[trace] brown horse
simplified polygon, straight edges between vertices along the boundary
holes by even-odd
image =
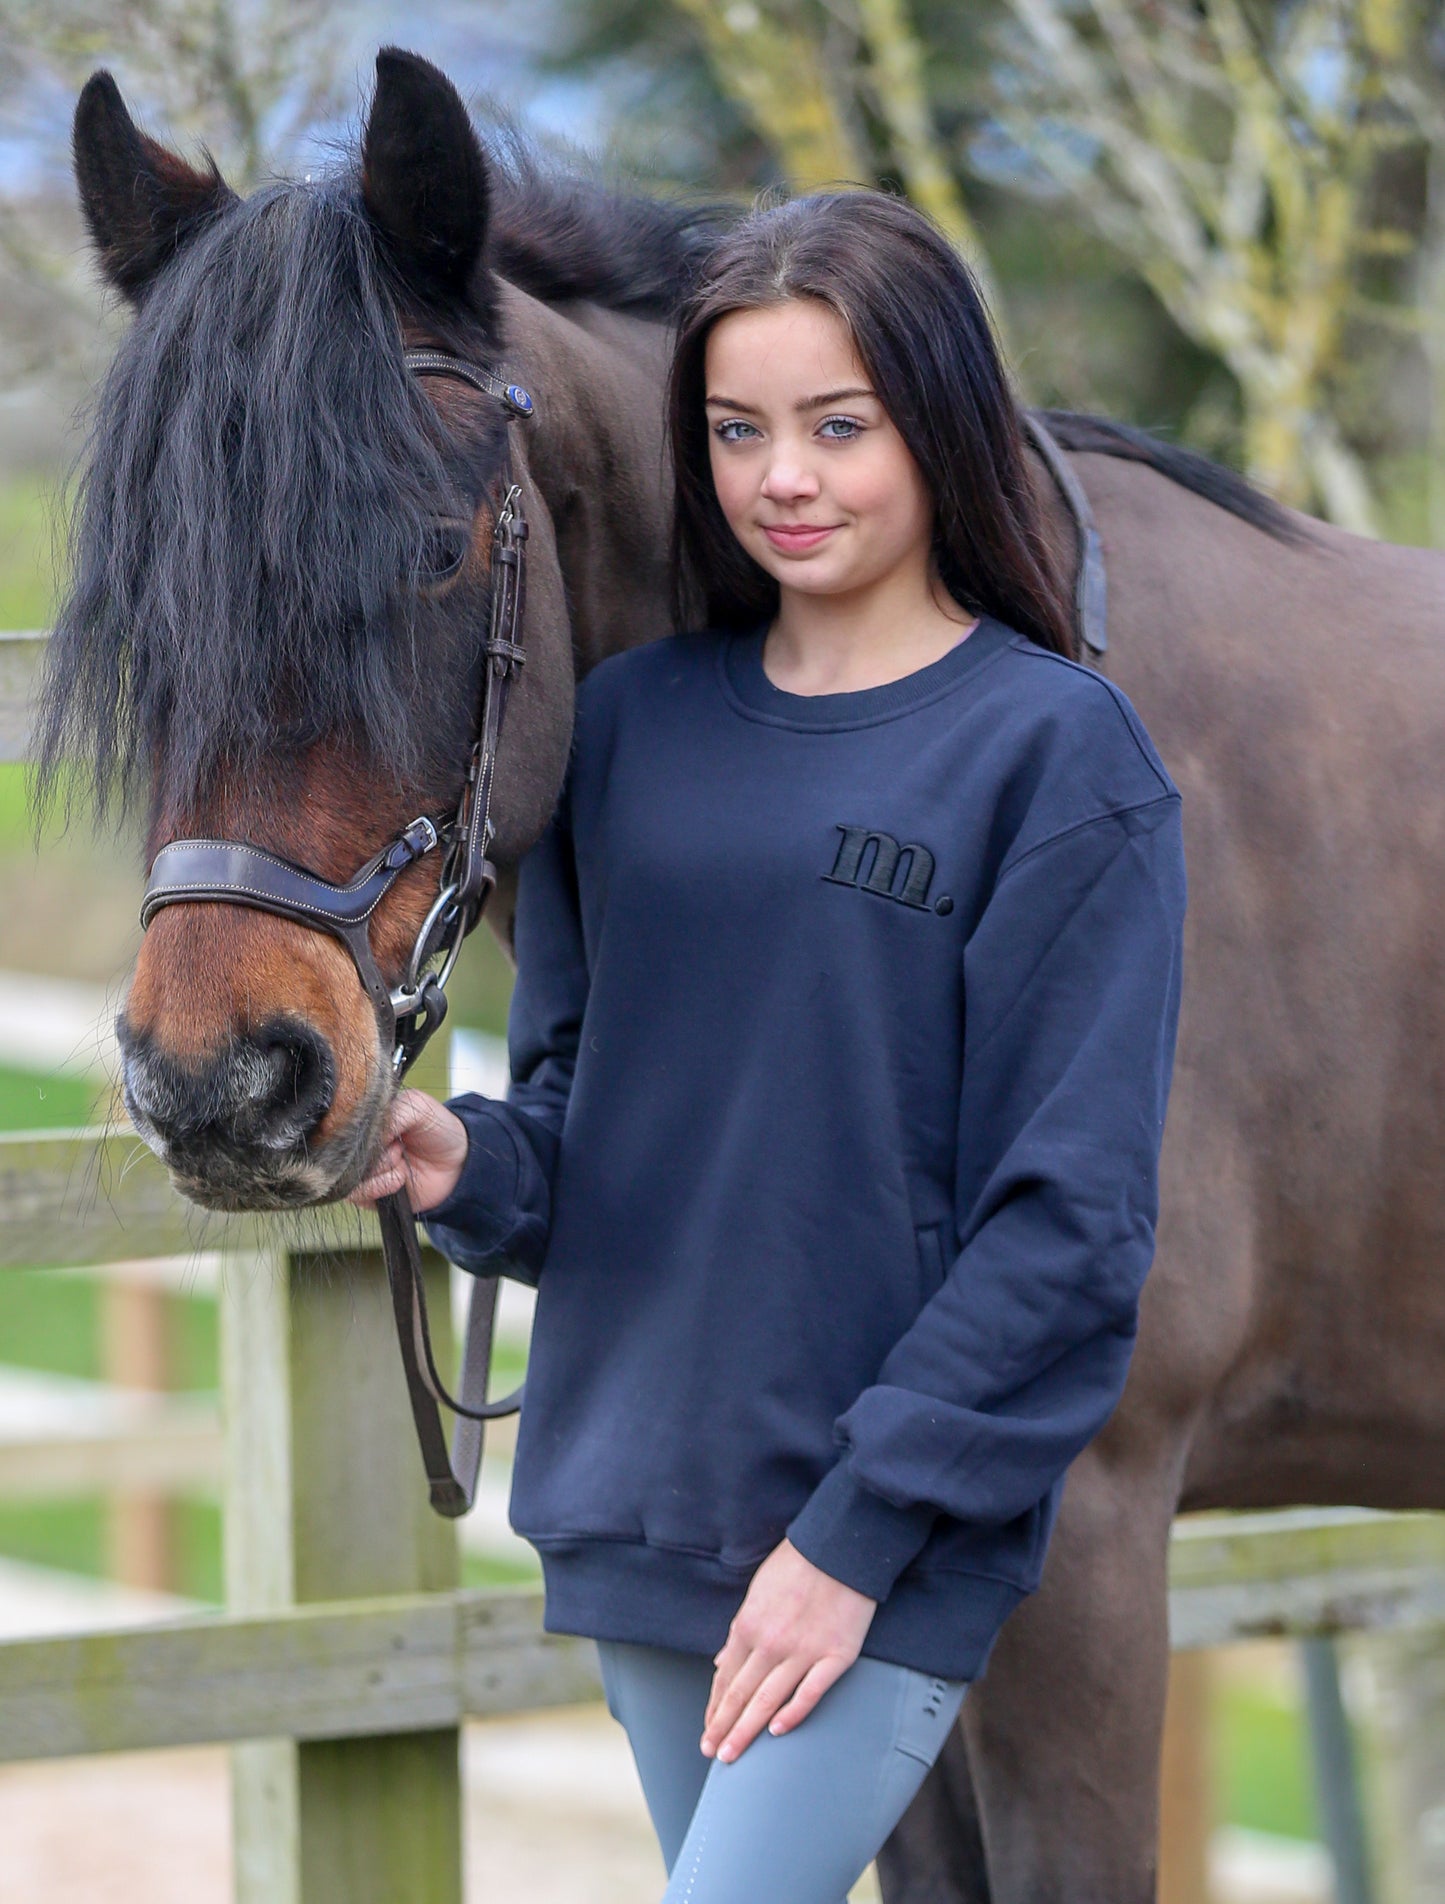
[[[1191,888],[1185,1005],[1165,1148],[1163,1214],[1130,1383],[1113,1421],[1072,1469],[1042,1589],[1010,1619],[952,1745],[880,1861],[889,1904],[1139,1904],[1155,1895],[1158,1751],[1167,1663],[1165,1541],[1178,1509],[1322,1503],[1445,1508],[1445,801],[1445,560],[1353,538],[1274,509],[1228,473],[1100,420],[1054,418],[1102,530],[1112,605],[1108,667],[1139,708],[1183,793]],[[467,750],[502,426],[489,399],[461,385],[407,383],[400,342],[434,345],[521,378],[536,396],[536,419],[512,425],[512,463],[533,528],[526,667],[508,716],[497,779],[498,857],[512,865],[545,824],[567,757],[575,669],[666,629],[660,390],[673,298],[707,243],[707,220],[486,157],[448,82],[421,61],[384,53],[355,175],[268,190],[246,201],[136,131],[108,77],[93,78],[76,113],[81,198],[108,277],[138,308],[97,410],[70,595],[54,639],[44,717],[48,760],[84,749],[104,793],[120,786],[149,799],[149,850],[184,832],[246,838],[342,880],[412,815],[453,803]],[[175,905],[146,937],[120,1026],[131,1115],[191,1197],[214,1205],[263,1207],[336,1197],[359,1178],[392,1089],[375,1016],[341,947],[293,923],[229,905]],[[420,865],[394,886],[371,930],[378,963],[394,979],[436,884]],[[1040,464],[1060,563],[1074,563],[1074,524]]]

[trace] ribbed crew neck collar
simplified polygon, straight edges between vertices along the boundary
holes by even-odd
[[[1014,638],[1015,631],[984,613],[973,631],[933,662],[894,681],[866,689],[806,696],[778,688],[768,679],[761,660],[766,626],[723,636],[718,643],[717,664],[726,697],[744,715],[786,727],[838,729],[862,726],[889,719],[949,692],[960,681],[987,662]]]

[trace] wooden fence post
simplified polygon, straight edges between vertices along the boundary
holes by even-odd
[[[170,1388],[169,1302],[165,1292],[151,1285],[118,1279],[100,1285],[104,1380],[121,1389],[162,1392]],[[171,1593],[178,1589],[174,1502],[163,1490],[126,1487],[115,1490],[106,1502],[107,1576],[126,1586]]]
[[[245,1616],[273,1613],[295,1604],[292,1520],[288,1268],[284,1254],[223,1257],[220,1288],[222,1389],[225,1431],[224,1546],[227,1611]],[[296,1746],[288,1739],[248,1742],[231,1748],[234,1904],[300,1904],[299,1880]]]
[[[1379,1894],[1391,1904],[1438,1904],[1445,1895],[1445,1625],[1432,1628],[1375,1634],[1355,1657],[1366,1667],[1372,1687],[1368,1723],[1372,1746],[1371,1817],[1379,1826],[1371,1841],[1379,1866]]]
[[[381,1253],[361,1248],[349,1253],[286,1252],[227,1265],[225,1317],[232,1341],[226,1352],[229,1465],[228,1585],[263,1598],[294,1596],[294,1603],[454,1589],[460,1576],[456,1530],[432,1514],[409,1415]],[[245,1904],[461,1904],[461,1818],[458,1728],[422,1733],[248,1748],[235,1761],[237,1900]],[[438,1355],[449,1355],[450,1336],[445,1264],[429,1257],[429,1291]]]
[[[1161,1759],[1161,1814],[1158,1904],[1210,1904],[1209,1848],[1213,1819],[1213,1800],[1210,1758],[1210,1736],[1212,1664],[1210,1654],[1202,1649],[1174,1653],[1171,1659]]]

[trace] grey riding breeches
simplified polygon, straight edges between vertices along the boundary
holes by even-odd
[[[605,1640],[598,1644],[608,1708],[627,1733],[669,1876],[663,1904],[842,1904],[911,1801],[954,1725],[967,1685],[868,1658],[857,1659],[795,1730],[777,1738],[765,1730],[730,1764],[705,1759],[698,1748],[714,1667],[707,1656]]]

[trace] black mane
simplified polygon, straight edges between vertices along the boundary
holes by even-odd
[[[664,199],[610,188],[578,165],[563,171],[541,162],[527,139],[501,117],[488,139],[488,154],[493,163],[489,262],[499,276],[548,303],[582,298],[607,307],[664,320],[673,316],[698,268],[731,214],[723,205]]]
[[[397,314],[407,299],[381,252],[352,167],[315,182],[275,184],[229,207],[190,240],[152,286],[97,395],[70,530],[71,585],[49,647],[39,726],[39,786],[48,795],[64,758],[83,761],[99,809],[152,785],[160,803],[185,806],[224,764],[229,775],[335,734],[408,785],[428,786],[456,752],[456,736],[436,729],[436,674],[465,682],[471,656],[437,655],[437,641],[458,640],[443,614],[417,607],[405,582],[422,570],[437,513],[469,514],[501,464],[504,422],[466,470],[440,444],[433,411],[402,366]],[[489,264],[542,298],[589,298],[622,310],[665,317],[704,249],[709,214],[607,192],[586,179],[549,175],[509,133],[494,171]],[[430,325],[446,349],[494,360],[505,341],[484,334],[485,311]]]
[[[1299,518],[1241,474],[1198,453],[1139,428],[1096,415],[1044,409],[1039,414],[1056,440],[1065,450],[1104,454],[1150,467],[1175,484],[1199,496],[1281,542],[1298,543],[1311,540],[1309,528]]]

